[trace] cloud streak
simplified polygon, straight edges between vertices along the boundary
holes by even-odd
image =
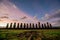
[[[1,19],[6,18],[6,19],[10,18],[6,16],[2,16],[1,18],[0,16]]]
[[[42,19],[44,21],[48,21],[52,23],[54,27],[55,26],[60,26],[60,9],[51,14],[45,14],[44,18],[43,16]]]

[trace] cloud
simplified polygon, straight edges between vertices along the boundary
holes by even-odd
[[[8,1],[6,0],[0,0],[1,1]]]
[[[0,19],[0,23],[2,21],[4,21]]]
[[[19,21],[17,19],[13,19],[12,21]]]
[[[20,19],[26,19],[28,17],[25,16]]]
[[[45,14],[45,16],[40,19],[44,20],[48,20],[50,17],[50,15],[49,14]]]
[[[60,10],[55,11],[54,13],[50,14],[45,14],[44,18],[43,16],[42,19],[42,20],[46,19],[44,20],[49,20],[55,18],[60,18]]]
[[[8,16],[10,14],[2,14]]]
[[[60,20],[56,20],[51,22],[53,26],[60,26]]]
[[[54,11],[56,12],[52,14],[49,18],[49,19],[52,18],[60,18],[60,10],[56,10],[58,11]]]
[[[1,19],[6,18],[6,19],[10,18],[6,16],[2,16],[1,18],[0,16]]]
[[[22,22],[22,23],[25,23],[26,22],[26,23],[29,23],[30,22],[30,23],[32,22],[35,23],[39,21],[37,19],[34,20],[32,16],[29,15],[17,7],[16,5],[11,2],[9,0],[3,0],[0,2],[0,17],[5,23],[11,23],[11,22]],[[20,18],[23,18],[23,20],[20,19]],[[24,17],[25,15],[26,17]],[[16,21],[15,19],[17,19]],[[19,21],[17,21],[18,19]],[[26,17],[27,17],[27,18]],[[3,18],[3,19],[2,18]],[[9,19],[8,19],[9,18]],[[25,18],[26,18],[26,19]],[[14,19],[14,20],[13,20]]]
[[[44,18],[43,16],[42,19],[44,21],[48,21],[52,23],[54,27],[55,26],[60,26],[60,10],[55,11],[54,13],[50,14],[45,14]]]

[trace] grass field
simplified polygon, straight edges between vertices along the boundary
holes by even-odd
[[[31,30],[24,30],[20,29],[22,30],[16,29],[18,30],[14,29],[0,29],[0,40],[60,40],[60,29],[40,29],[36,30],[38,29],[34,30],[35,29]]]

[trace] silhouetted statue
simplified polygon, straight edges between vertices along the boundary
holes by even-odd
[[[9,23],[7,23],[6,28],[10,27],[9,26]]]
[[[49,28],[49,23],[47,21],[47,28]]]
[[[46,24],[44,22],[44,28],[46,28]]]
[[[19,23],[17,23],[17,28],[19,28]]]
[[[52,25],[50,23],[50,28],[52,28]]]
[[[16,28],[16,23],[14,23],[13,28]]]
[[[24,22],[24,28],[26,28],[26,24]]]
[[[33,29],[34,27],[34,22],[32,25]]]
[[[38,26],[36,23],[36,30]]]
[[[30,22],[30,29],[32,27]]]
[[[41,28],[40,26],[40,22],[38,22],[38,27]]]
[[[24,27],[23,26],[22,22],[20,25],[20,28]]]
[[[10,28],[12,28],[12,22],[10,25]]]
[[[28,24],[28,22],[26,27],[28,28],[29,27]]]
[[[42,28],[44,28],[44,25],[42,23]]]

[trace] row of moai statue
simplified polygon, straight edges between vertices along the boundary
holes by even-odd
[[[40,22],[36,23],[38,24],[31,23],[27,24],[29,23],[13,23],[15,24],[11,23],[10,22],[10,26],[9,23],[7,23],[6,28],[15,28],[13,29],[18,28],[19,30],[19,28],[23,29],[27,28],[25,29],[32,29],[33,27],[33,29],[37,28],[35,29],[39,28],[37,29],[44,28],[52,28],[52,25],[51,24],[47,22],[46,24],[44,23],[45,24],[40,24]]]

